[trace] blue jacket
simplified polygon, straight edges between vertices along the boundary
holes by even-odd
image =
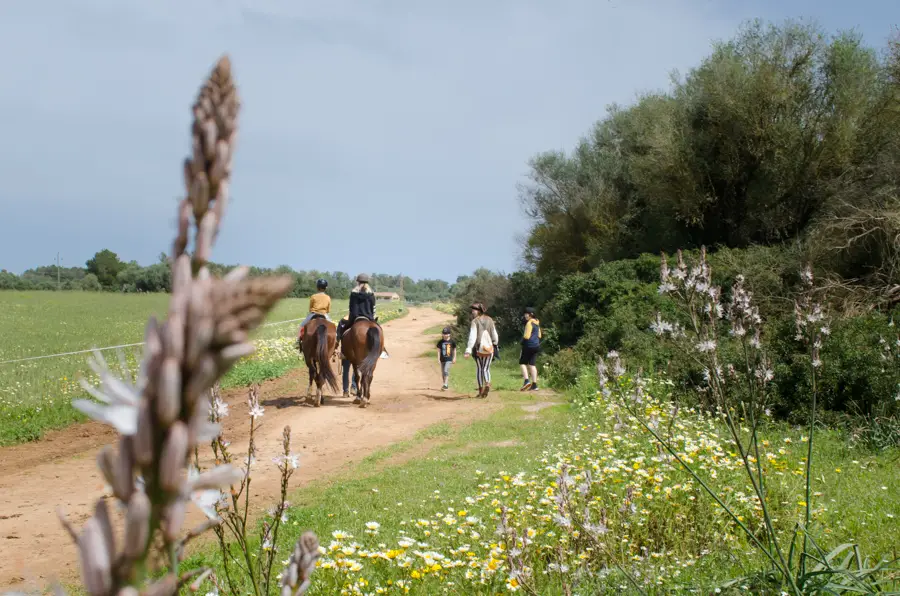
[[[542,335],[539,319],[532,318],[527,321],[525,327],[522,342],[522,346],[529,348],[539,348]]]

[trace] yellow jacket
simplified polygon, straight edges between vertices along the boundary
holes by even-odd
[[[323,315],[330,313],[331,299],[328,295],[323,292],[319,292],[310,297],[309,306],[309,312]]]

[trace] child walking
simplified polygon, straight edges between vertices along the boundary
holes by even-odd
[[[441,390],[446,391],[449,386],[449,380],[450,368],[456,361],[456,342],[451,339],[451,331],[450,327],[445,327],[442,331],[442,338],[437,342],[436,346],[438,350],[438,356],[441,367],[443,384]]]
[[[540,325],[540,321],[536,318],[534,309],[529,307],[525,309],[523,317],[525,321],[525,328],[521,342],[522,346],[520,359],[519,361],[524,379],[521,391],[538,391],[538,376],[536,363],[537,357],[540,352],[542,333]]]

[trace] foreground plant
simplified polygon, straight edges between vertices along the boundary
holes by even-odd
[[[290,287],[291,277],[247,278],[248,268],[238,268],[221,279],[212,277],[206,266],[227,205],[240,102],[232,77],[229,59],[223,56],[210,74],[193,106],[192,155],[184,164],[185,199],[179,204],[177,233],[172,254],[172,292],[167,320],[160,324],[152,317],[147,324],[143,357],[135,384],[113,376],[98,352],[93,365],[102,382],[99,390],[86,383],[83,387],[102,403],[80,400],[73,405],[94,419],[113,425],[119,433],[118,453],[107,447],[98,455],[98,465],[125,515],[124,536],[116,538],[106,500],[97,500],[93,515],[78,532],[64,519],[63,523],[77,544],[84,587],[91,596],[147,594],[157,596],[175,593],[180,587],[208,574],[208,570],[180,570],[187,542],[220,522],[217,517],[186,533],[182,527],[190,500],[202,505],[208,492],[240,482],[245,473],[227,463],[202,473],[188,474],[188,461],[197,446],[218,436],[219,426],[209,421],[209,390],[238,360],[254,351],[248,336]],[[163,557],[165,573],[153,581],[151,557],[158,545]],[[192,227],[195,231],[192,254],[186,252]]]
[[[225,522],[215,527],[227,588],[234,595],[243,594],[248,583],[257,596],[271,593],[273,564],[277,553],[276,546],[281,525],[286,520],[288,483],[300,460],[291,450],[291,429],[286,425],[283,430],[282,453],[273,459],[280,472],[280,497],[278,505],[268,511],[268,515],[261,526],[248,522],[252,469],[257,460],[255,436],[265,409],[259,403],[258,386],[252,386],[248,398],[250,425],[249,439],[240,481],[230,487],[230,497],[219,491],[209,496],[207,514],[211,518],[221,518]],[[211,391],[210,421],[218,424],[228,413],[228,407],[221,399],[217,385]],[[211,448],[216,461],[231,464],[233,460],[226,441],[221,434],[212,440]],[[314,535],[305,537],[294,547],[301,550],[301,559],[318,559],[318,544]],[[250,537],[258,527],[257,548],[253,549]],[[314,540],[316,545],[314,551],[308,551]]]
[[[817,404],[817,384],[822,344],[829,331],[821,305],[813,299],[813,274],[808,268],[802,272],[803,290],[795,305],[797,333],[796,338],[809,348],[811,391],[804,484],[803,519],[796,524],[786,541],[773,518],[767,487],[766,454],[761,453],[759,436],[760,424],[767,414],[769,384],[774,375],[762,340],[762,320],[742,277],[736,278],[729,301],[723,303],[720,288],[714,285],[704,248],[697,263],[689,269],[679,251],[675,268],[670,270],[664,254],[662,261],[660,292],[671,296],[685,314],[686,326],[664,321],[659,314],[650,328],[659,336],[677,342],[703,370],[705,383],[700,389],[723,422],[754,494],[758,517],[754,523],[735,512],[684,454],[679,452],[669,433],[677,415],[677,408],[668,416],[671,420],[668,431],[660,427],[660,415],[646,406],[645,382],[640,374],[629,380],[619,355],[613,352],[598,361],[599,384],[606,395],[615,395],[626,410],[693,478],[734,523],[754,547],[766,557],[771,570],[763,574],[762,584],[799,594],[828,593],[874,593],[881,590],[878,576],[884,565],[866,569],[855,545],[846,544],[829,553],[821,549],[811,537],[813,459]],[[722,347],[729,335],[738,355],[729,361],[723,354]],[[856,554],[839,561],[835,557],[851,549]]]

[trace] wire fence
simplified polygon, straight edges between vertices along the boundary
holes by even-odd
[[[34,356],[0,361],[0,365],[12,364],[45,359],[91,353],[97,351],[101,352],[106,351],[127,348],[142,346],[146,342],[137,342],[135,343],[123,344],[86,349],[59,353]],[[282,325],[289,323],[302,321],[304,318],[296,318],[287,320],[269,323],[260,326],[265,328]]]

